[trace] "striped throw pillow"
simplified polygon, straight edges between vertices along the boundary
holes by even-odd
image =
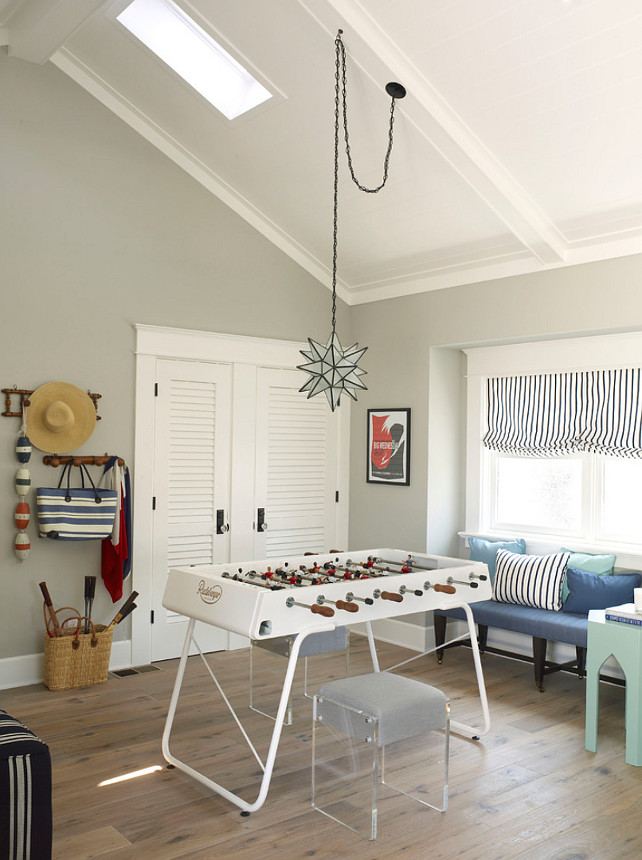
[[[519,604],[539,608],[558,611],[562,605],[562,585],[570,553],[564,552],[542,556],[516,554],[500,549],[497,553],[496,575],[493,585],[492,599],[499,602]]]

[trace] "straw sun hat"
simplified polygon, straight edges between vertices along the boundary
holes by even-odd
[[[60,382],[51,382],[38,387],[29,397],[29,404],[27,412],[28,435],[32,444],[44,452],[60,454],[69,453],[87,441],[93,432],[96,422],[96,409],[90,396],[72,384]]]

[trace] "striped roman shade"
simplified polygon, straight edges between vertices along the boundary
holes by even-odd
[[[494,378],[488,378],[488,429],[483,440],[485,447],[504,453],[531,456],[553,456],[585,451],[632,457],[642,457],[642,417],[641,368],[634,368]]]
[[[517,554],[498,549],[495,579],[493,583],[492,599],[499,602],[519,604],[537,608],[559,611],[562,606],[562,584],[570,555],[569,551],[542,556]]]

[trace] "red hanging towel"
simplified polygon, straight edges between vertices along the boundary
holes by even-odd
[[[118,491],[118,509],[111,538],[103,539],[101,549],[101,574],[106,588],[110,594],[114,603],[122,597],[123,581],[129,570],[129,557],[130,541],[128,537],[131,525],[128,521],[128,513],[131,507],[128,473],[127,466],[119,467],[118,462],[118,457],[111,457],[106,465],[100,484]]]
[[[110,594],[114,603],[122,598],[123,582],[123,565],[128,556],[128,551],[124,510],[121,504],[120,511],[119,543],[114,545],[109,537],[101,542],[101,573],[105,586]]]

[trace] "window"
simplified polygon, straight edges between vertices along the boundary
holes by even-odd
[[[543,458],[513,457],[488,451],[490,464],[489,480],[486,484],[488,518],[487,527],[490,532],[543,535],[581,539],[585,543],[642,545],[642,460],[588,454],[577,457]]]
[[[582,529],[582,509],[583,463],[581,458],[538,458],[512,457],[496,454],[492,458],[492,480],[489,487],[492,504],[491,526],[495,529],[512,529],[577,534]]]
[[[642,460],[626,460],[615,458],[603,458],[600,486],[601,502],[599,510],[598,533],[606,539],[642,544]]]
[[[642,460],[639,449],[640,407],[634,391],[636,384],[635,375],[623,368],[639,368],[642,351],[642,335],[632,334],[536,344],[525,344],[468,351],[468,447],[466,533],[526,537],[535,542],[636,553],[642,549]],[[516,436],[519,453],[512,452],[508,429],[517,413],[521,420],[528,409],[519,409],[533,391],[516,385],[517,395],[500,400],[495,451],[483,445],[482,437],[492,437],[488,380],[506,376],[554,373],[558,377],[551,383],[557,392],[567,390],[559,384],[562,376],[607,370],[617,385],[607,389],[615,392],[608,409],[598,409],[602,431],[605,417],[608,432],[596,442],[596,435],[587,435],[585,425],[579,420],[573,424],[581,440],[589,439],[588,450],[573,450],[565,434],[566,405],[576,397],[556,395],[557,409],[546,409],[539,415],[536,424],[541,427],[541,414],[549,418],[545,434],[533,434],[531,425],[524,420]],[[554,456],[546,455],[543,444],[533,457],[526,452],[527,445],[539,446],[544,435],[564,454]],[[607,453],[613,438],[624,457]],[[620,408],[625,401],[634,408]]]
[[[171,0],[133,0],[116,19],[215,107],[230,120],[237,117],[271,98],[271,93],[263,86],[207,33]]]

